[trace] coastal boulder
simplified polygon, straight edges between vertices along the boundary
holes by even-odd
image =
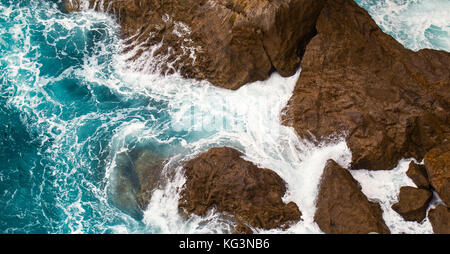
[[[432,192],[428,190],[416,188],[408,186],[404,186],[406,187],[401,187],[399,195],[399,199],[398,203],[394,204],[392,207],[392,209],[401,215],[405,220],[410,221],[414,221],[421,222],[426,216],[426,212],[428,205],[432,198]]]
[[[321,141],[338,136],[345,136],[348,145],[352,152],[351,169],[387,170],[394,168],[400,159],[413,157],[420,161],[428,150],[450,139],[450,53],[428,49],[415,52],[407,49],[380,29],[367,12],[351,0],[328,0],[320,15],[316,26],[317,34],[307,46],[301,64],[302,72],[287,106],[283,113],[283,123],[293,127],[301,137]]]
[[[449,208],[442,205],[440,205],[435,208],[430,210],[428,214],[428,217],[432,225],[434,233],[439,234],[450,234],[450,210]]]
[[[224,147],[210,149],[205,153],[189,161],[185,165],[186,182],[183,188],[178,206],[189,214],[204,215],[213,208],[218,212],[233,214],[238,226],[235,231],[242,233],[250,230],[243,224],[247,223],[253,227],[265,229],[284,228],[301,219],[301,213],[296,204],[292,202],[286,204],[281,200],[286,191],[285,183],[276,173],[271,170],[257,167],[252,163],[241,158],[243,154],[235,149]]]
[[[186,78],[206,79],[216,86],[232,89],[236,89],[249,82],[267,79],[272,72],[276,71],[283,76],[293,75],[298,69],[305,46],[315,34],[315,22],[326,0],[169,0],[165,1],[155,0],[125,0],[121,1],[105,0],[90,0],[90,7],[100,11],[104,11],[115,15],[121,27],[123,37],[128,43],[128,51],[132,52],[133,66],[144,70],[166,74],[178,71]]]
[[[450,205],[450,141],[429,151],[425,156],[425,166],[427,173],[432,186],[442,200],[446,205]]]
[[[406,173],[409,178],[411,178],[418,188],[430,189],[430,184],[429,182],[427,173],[424,165],[416,164],[415,162],[411,161],[409,165],[409,167]]]
[[[108,193],[109,199],[111,203],[122,211],[139,220],[143,218],[143,211],[146,209],[151,197],[153,191],[161,182],[161,173],[164,165],[164,161],[160,155],[144,150],[135,154],[133,153],[123,152],[116,155],[115,162],[115,166],[112,171],[109,178]]]
[[[388,234],[390,232],[382,218],[382,211],[378,203],[370,202],[365,195],[361,192],[361,188],[359,184],[346,169],[342,168],[334,160],[329,160],[326,165],[320,182],[319,191],[316,203],[317,208],[314,219],[322,231],[331,234],[360,234],[377,233]]]

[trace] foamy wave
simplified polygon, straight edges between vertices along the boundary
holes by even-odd
[[[405,46],[414,50],[418,50],[424,48],[431,48],[450,51],[450,1],[446,0],[388,0],[355,0],[358,4],[367,9],[378,25],[386,32],[391,35]]]

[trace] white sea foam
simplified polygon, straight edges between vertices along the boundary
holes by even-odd
[[[190,158],[215,146],[229,146],[237,148],[246,154],[245,158],[262,167],[270,168],[276,172],[286,181],[288,191],[284,198],[285,202],[296,201],[303,213],[304,221],[291,228],[289,232],[305,232],[320,233],[312,218],[315,210],[314,200],[317,193],[317,187],[323,167],[328,159],[333,158],[346,167],[350,161],[350,153],[344,141],[339,141],[316,147],[308,142],[299,140],[292,128],[281,125],[280,113],[290,96],[299,73],[292,77],[285,79],[274,73],[268,81],[252,83],[236,91],[232,91],[214,87],[207,83],[182,79],[176,76],[160,78],[156,83],[148,83],[147,88],[155,94],[164,94],[164,97],[169,98],[172,121],[176,128],[192,131],[212,133],[198,140],[184,143],[185,152],[184,157],[178,156],[178,160]],[[229,226],[225,227],[219,216],[212,214],[203,219],[195,216],[185,223],[178,213],[178,190],[182,187],[184,180],[181,167],[177,167],[175,180],[164,187],[165,189],[156,191],[146,212],[144,221],[150,225],[156,226],[165,233],[181,233],[180,228],[184,228],[190,232],[209,232],[217,232],[218,229],[229,230]],[[147,80],[142,74],[138,75],[132,74],[133,84],[147,84],[144,82],[136,82],[135,77]]]
[[[363,170],[351,171],[354,178],[360,182],[364,194],[372,201],[380,203],[383,213],[383,218],[390,229],[392,233],[399,234],[403,233],[414,234],[420,234],[433,233],[431,225],[427,216],[421,223],[408,221],[404,221],[400,214],[397,213],[390,207],[394,204],[398,202],[398,196],[401,186],[408,186],[417,187],[413,182],[406,174],[411,159],[405,159],[400,161],[397,167],[388,171],[373,171]]]
[[[383,30],[391,35],[405,46],[414,50],[418,50],[424,48],[432,48],[450,51],[450,1],[446,0],[355,0],[358,4],[367,9],[376,22]]]
[[[261,167],[270,168],[279,174],[287,183],[287,192],[284,198],[286,202],[293,201],[298,204],[303,214],[303,221],[290,228],[287,232],[319,233],[321,232],[313,220],[315,209],[314,201],[317,194],[317,188],[324,165],[328,159],[333,159],[345,167],[349,165],[351,156],[345,141],[339,140],[318,146],[305,141],[300,140],[292,128],[281,125],[280,115],[290,96],[300,73],[288,78],[283,78],[275,73],[267,80],[249,84],[235,91],[215,87],[207,82],[184,79],[177,74],[169,76],[150,75],[129,70],[119,57],[116,62],[122,82],[108,82],[109,88],[125,96],[131,96],[135,93],[143,94],[155,99],[168,101],[168,108],[171,130],[194,132],[199,133],[196,138],[180,143],[183,147],[181,154],[174,155],[165,170],[175,174],[163,188],[155,191],[145,214],[144,220],[151,229],[165,233],[198,232],[230,232],[230,226],[219,215],[212,213],[204,218],[194,216],[187,221],[181,218],[178,209],[179,190],[184,183],[183,169],[176,164],[180,161],[189,159],[215,146],[231,146],[244,152],[246,158]],[[275,233],[280,231],[273,230],[265,232]]]

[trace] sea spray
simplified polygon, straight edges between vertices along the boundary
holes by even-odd
[[[406,174],[409,164],[413,159],[404,159],[399,162],[397,167],[389,171],[372,171],[362,170],[350,171],[355,179],[360,182],[363,193],[367,196],[369,200],[380,203],[383,213],[383,218],[386,224],[390,229],[392,234],[425,234],[433,232],[431,225],[427,217],[420,223],[410,221],[406,221],[396,212],[391,207],[392,205],[398,202],[398,196],[401,187],[408,186],[417,187],[413,182]]]

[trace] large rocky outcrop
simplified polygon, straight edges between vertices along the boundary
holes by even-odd
[[[435,208],[430,210],[428,214],[428,217],[432,225],[434,233],[439,234],[450,234],[450,210],[449,208],[442,205],[440,205]]]
[[[420,161],[428,150],[450,138],[450,53],[426,49],[416,52],[406,49],[390,36],[382,32],[367,12],[351,0],[328,0],[317,22],[316,29],[318,33],[307,46],[301,65],[302,72],[285,112],[283,119],[284,124],[293,126],[300,136],[309,138],[311,133],[319,139],[325,139],[331,135],[345,133],[347,142],[352,152],[352,169],[363,169],[382,170],[394,168],[400,158],[413,157]]]
[[[249,224],[254,227],[266,229],[285,227],[291,223],[301,219],[301,213],[296,204],[292,202],[285,204],[282,200],[286,190],[285,183],[276,173],[268,169],[259,168],[250,162],[240,158],[243,154],[233,149],[225,147],[211,149],[207,152],[188,162],[185,166],[186,182],[181,193],[179,207],[183,208],[189,214],[205,215],[209,209],[215,208],[219,212],[225,212],[233,214],[238,225]],[[245,232],[248,230],[241,230],[237,227],[237,232]]]
[[[390,233],[382,218],[382,211],[379,204],[371,202],[366,197],[361,191],[359,184],[351,175],[347,170],[341,167],[332,160],[328,160],[321,179],[317,201],[317,209],[314,218],[323,232],[334,234],[365,234],[374,232],[379,233]]]
[[[425,165],[428,175],[430,181],[432,186],[442,200],[448,207],[450,204],[450,142],[447,142],[431,150],[426,154],[424,159]]]
[[[410,221],[414,221],[421,222],[426,216],[426,212],[428,205],[432,198],[432,192],[428,190],[416,188],[408,186],[403,186],[400,190],[398,203],[395,204],[391,207],[405,219],[405,220]]]
[[[91,8],[115,14],[121,27],[124,38],[130,38],[128,42],[140,45],[133,58],[147,60],[153,55],[153,59],[139,67],[155,70],[155,66],[161,67],[158,71],[168,73],[178,70],[186,77],[208,80],[215,85],[231,89],[236,89],[249,82],[266,79],[275,70],[283,76],[289,76],[295,73],[299,66],[301,57],[305,46],[315,33],[315,23],[325,0],[163,0],[125,0],[121,1],[105,0],[88,0]],[[76,9],[78,0],[66,0],[66,9],[71,10]],[[150,48],[158,44],[153,53]]]

